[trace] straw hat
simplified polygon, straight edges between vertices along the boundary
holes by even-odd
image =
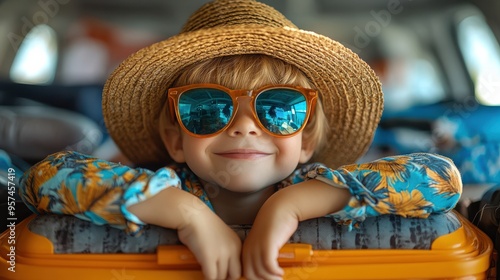
[[[165,164],[171,161],[158,133],[159,116],[162,106],[167,100],[166,92],[183,68],[191,64],[215,57],[243,54],[263,54],[283,60],[301,69],[317,88],[331,129],[328,134],[328,146],[313,159],[334,168],[347,164],[353,163],[364,154],[371,142],[382,113],[383,100],[380,82],[372,69],[353,52],[334,40],[312,32],[299,29],[275,9],[253,0],[221,0],[208,3],[203,6],[191,16],[179,34],[140,50],[129,57],[111,74],[104,87],[103,96],[103,111],[105,122],[111,136],[126,156],[135,164]]]

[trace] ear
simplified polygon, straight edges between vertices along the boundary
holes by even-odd
[[[160,117],[159,127],[159,131],[162,141],[170,156],[173,160],[179,163],[185,162],[185,160],[182,142],[182,136],[179,125],[178,126],[177,122],[172,122],[167,113],[166,115],[164,109]]]
[[[303,164],[304,163],[308,162],[312,157],[315,151],[316,145],[316,144],[309,140],[309,141],[304,137],[303,136],[302,143],[301,152],[299,160],[299,162]]]

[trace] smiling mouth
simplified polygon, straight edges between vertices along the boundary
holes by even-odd
[[[234,159],[257,159],[265,157],[270,155],[270,153],[266,153],[261,151],[253,150],[246,150],[240,149],[238,150],[232,150],[218,153],[214,153],[217,155],[223,157]]]

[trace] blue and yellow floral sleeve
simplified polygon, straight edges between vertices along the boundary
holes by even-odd
[[[180,188],[180,180],[174,171],[169,168],[162,168],[155,172],[139,168],[131,168],[123,165],[102,160],[74,152],[59,152],[46,158],[28,170],[21,179],[20,188],[21,196],[28,207],[35,213],[69,214],[96,224],[107,224],[124,229],[132,235],[139,233],[145,224],[127,210],[127,207],[153,196],[163,189],[170,187]]]
[[[345,209],[330,215],[337,221],[345,224],[354,225],[362,221],[367,217],[385,214],[394,214],[406,217],[426,218],[432,213],[440,213],[449,211],[455,207],[461,195],[462,189],[462,183],[459,171],[450,159],[438,155],[426,153],[417,153],[408,155],[388,157],[368,163],[348,165],[335,170],[330,169],[321,164],[311,164],[297,171],[284,185],[288,185],[311,179],[317,179],[336,187],[348,188],[353,196]]]

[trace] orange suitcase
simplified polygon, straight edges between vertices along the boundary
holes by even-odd
[[[320,218],[302,222],[288,244],[281,249],[279,262],[285,269],[285,279],[488,279],[493,244],[487,236],[459,214],[453,211],[445,214],[432,215],[427,219],[410,219],[391,215],[369,218],[358,227],[349,232],[345,226],[336,225],[330,218]],[[44,215],[33,215],[5,231],[0,237],[1,279],[86,279],[130,280],[135,279],[203,279],[199,266],[191,253],[179,243],[175,231],[152,226],[139,237],[130,237],[122,231],[106,226],[99,226],[68,216]],[[249,229],[246,225],[233,227],[243,240]]]

